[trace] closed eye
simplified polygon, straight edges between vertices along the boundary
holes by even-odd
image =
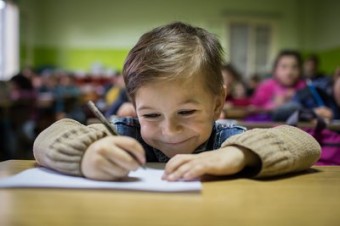
[[[155,118],[160,117],[160,114],[155,113],[151,113],[149,114],[144,114],[143,117],[146,118],[152,119]]]
[[[182,110],[184,111],[180,111],[177,113],[184,116],[188,116],[193,114],[198,110]]]

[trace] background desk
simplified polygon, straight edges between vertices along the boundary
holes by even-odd
[[[204,226],[223,225],[300,225],[304,226],[311,225],[340,225],[340,167],[314,167],[306,173],[272,180],[230,179],[216,181],[204,182],[202,193],[182,194],[135,192],[108,190],[78,190],[56,189],[0,189],[0,225],[97,225],[115,225],[119,226],[130,225],[179,225],[200,225]],[[34,161],[12,160],[0,163],[0,178],[17,173],[28,168],[34,167]]]

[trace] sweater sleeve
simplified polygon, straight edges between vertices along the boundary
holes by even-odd
[[[267,129],[253,129],[241,134],[233,136],[226,140],[222,145],[222,147],[231,146],[240,146],[248,149],[255,153],[259,158],[261,162],[261,165],[256,177],[260,178],[285,174],[291,172],[301,171],[309,168],[319,159],[321,152],[321,148],[317,141],[312,136],[298,128],[285,125]]]
[[[63,119],[56,122],[39,134],[34,143],[33,148],[34,156],[38,164],[70,175],[82,176],[80,165],[84,153],[90,144],[108,135],[109,133],[105,127],[101,124],[94,124],[87,126],[81,124],[75,120],[67,119]]]

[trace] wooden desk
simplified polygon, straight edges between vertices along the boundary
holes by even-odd
[[[204,226],[223,225],[300,225],[304,226],[315,225],[324,225],[331,226],[340,224],[340,167],[314,167],[306,173],[272,180],[228,179],[221,181],[203,182],[203,192],[194,194],[188,193],[156,193],[107,190],[78,190],[56,189],[0,189],[0,225],[59,225],[115,225],[119,226],[130,225],[200,225]],[[12,175],[28,168],[34,167],[34,162],[25,160],[12,160],[0,163],[0,177]]]

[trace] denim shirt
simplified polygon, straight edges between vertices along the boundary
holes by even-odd
[[[140,125],[138,119],[134,118],[113,118],[111,122],[112,122],[116,130],[119,135],[128,136],[133,138],[137,140],[142,145],[144,149],[146,154],[146,158],[147,162],[166,162],[170,159],[165,154],[149,145],[143,140],[140,131]],[[243,127],[234,125],[233,123],[228,123],[214,122],[212,132],[209,139],[195,150],[194,153],[198,153],[215,150],[220,148],[223,142],[231,136],[245,132],[246,129]]]

